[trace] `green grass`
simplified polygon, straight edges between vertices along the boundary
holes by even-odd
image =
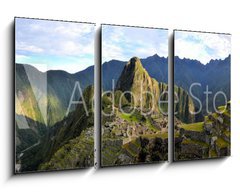
[[[224,132],[224,136],[225,135],[228,137],[230,137],[231,134],[230,131],[225,130]]]
[[[217,154],[215,150],[212,149],[209,151],[210,157],[217,157]]]
[[[147,118],[146,123],[147,127],[151,130],[154,131],[158,131],[158,130],[151,122],[149,118]]]
[[[120,113],[119,115],[121,118],[130,122],[140,122],[141,120],[141,116],[140,115],[132,114]]]
[[[178,132],[174,132],[174,137],[177,138],[175,137],[180,137],[180,133]]]
[[[207,115],[206,117],[205,115],[205,122],[207,123],[211,123],[212,122]]]
[[[229,146],[229,143],[224,140],[225,139],[219,138],[216,140],[216,145],[221,148],[224,148]]]
[[[42,164],[39,167],[40,170],[53,170],[66,169],[70,169],[82,167],[88,167],[92,165],[93,165],[94,155],[94,141],[93,136],[89,137],[85,135],[85,131],[82,132],[81,136],[80,136],[70,140],[64,145],[57,150],[53,155],[49,161]],[[89,159],[90,162],[86,163],[86,159]]]
[[[194,144],[199,145],[203,147],[208,147],[210,146],[206,143],[200,141],[188,139],[184,139],[182,143],[183,144]]]
[[[168,132],[163,132],[165,133],[150,134],[148,134],[142,135],[143,138],[152,139],[156,138],[167,139],[168,137]]]
[[[230,115],[228,111],[225,106],[222,106],[218,107],[218,110],[224,114],[225,115],[229,117],[230,117]]]
[[[225,111],[223,114],[230,118],[231,116],[228,111]]]
[[[221,113],[222,112],[226,111],[226,106],[219,106],[218,109]]]
[[[217,113],[213,113],[212,116],[216,119],[217,119],[219,115]]]
[[[124,113],[120,113],[119,116],[121,118],[130,122],[141,122],[146,124],[146,125],[149,129],[150,130],[155,131],[159,131],[152,123],[150,119],[151,118],[146,118],[140,114],[139,113],[129,114]]]
[[[180,127],[188,131],[194,131],[201,132],[205,129],[203,129],[204,122],[198,122],[200,123],[185,124],[180,125]]]
[[[168,137],[168,132],[164,132],[166,133],[161,133],[160,136],[162,139],[167,139]]]

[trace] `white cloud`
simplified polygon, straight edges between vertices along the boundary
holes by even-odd
[[[43,49],[35,45],[27,44],[29,43],[19,42],[17,41],[16,45],[16,49],[20,51],[26,51],[36,53],[40,53],[44,51]]]
[[[102,43],[102,58],[104,62],[113,59],[120,60],[124,60],[126,61],[130,58],[125,58],[123,52],[123,51],[120,47],[113,44],[108,43],[104,41]]]
[[[16,51],[26,51],[34,53],[41,53],[57,55],[62,55],[60,56],[69,55],[74,55],[76,56],[86,54],[93,54],[94,48],[93,49],[94,39],[94,30],[95,26],[92,24],[81,23],[69,22],[65,22],[45,20],[25,19],[17,19],[16,32],[17,32],[16,39]]]
[[[56,34],[60,34],[65,36],[69,38],[69,39],[74,38],[81,37],[93,31],[94,27],[93,25],[89,25],[78,23],[67,23],[62,24],[59,24],[54,30],[54,31]]]
[[[208,33],[192,32],[180,31],[176,31],[175,36],[175,55],[180,57],[181,58],[187,58],[199,60],[200,62],[204,64],[208,63],[211,59],[223,59],[227,57],[230,53],[231,51],[231,35],[217,34]]]
[[[85,45],[83,45],[79,42],[71,41],[66,41],[68,40],[59,43],[59,47],[54,50],[56,55],[63,55],[82,56],[86,54],[93,54],[94,52],[94,41],[92,41]]]
[[[24,55],[29,58],[16,56],[17,60],[23,61],[21,63],[26,63],[34,65],[39,69],[43,71],[46,68],[41,65],[41,63],[45,63],[50,68],[59,69],[63,69],[69,72],[73,72],[72,69],[78,69],[77,71],[84,69],[89,66],[94,64],[94,28],[95,28],[94,24],[81,23],[73,22],[67,22],[46,20],[28,19],[16,19],[16,55]],[[39,65],[35,64],[39,62]]]
[[[102,25],[102,54],[103,62],[108,61],[114,59],[126,61],[130,59],[133,55],[142,58],[144,58],[156,54],[156,53],[161,56],[168,56],[168,30],[156,29],[147,28],[133,27],[115,26],[107,25]]]

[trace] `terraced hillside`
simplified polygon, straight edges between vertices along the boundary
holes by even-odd
[[[148,74],[148,71],[143,66],[140,59],[136,57],[132,57],[125,65],[116,85],[116,89],[112,93],[103,94],[102,101],[102,124],[101,165],[104,166],[125,165],[132,164],[156,162],[167,160],[168,154],[168,100],[168,85],[162,82],[158,82]],[[181,118],[185,117],[185,112],[190,108],[194,110],[194,104],[183,89],[180,89],[178,97],[187,99],[177,105],[177,109]],[[191,121],[191,115],[185,119]],[[187,105],[183,104],[187,101]]]
[[[194,123],[190,124],[184,124],[176,120],[176,124],[175,129],[177,136],[175,133],[175,160],[202,159],[221,157],[230,155],[230,137],[231,137],[230,133],[231,105],[230,100],[226,106],[222,106],[218,107],[219,113],[212,113],[206,116],[205,117],[203,122]]]

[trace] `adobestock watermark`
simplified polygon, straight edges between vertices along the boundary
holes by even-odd
[[[227,104],[228,100],[227,99],[227,95],[222,91],[217,91],[217,92],[213,94],[213,93],[210,89],[209,91],[209,87],[207,84],[204,90],[201,88],[203,88],[201,83],[199,83],[195,82],[190,85],[188,92],[189,95],[193,101],[194,104],[198,106],[198,110],[197,111],[193,110],[189,110],[190,114],[193,115],[197,115],[201,113],[202,113],[203,109],[207,114],[210,114],[212,111],[209,110],[209,103],[212,107],[213,105],[213,112],[217,112],[219,114],[221,114],[225,112],[227,108]],[[218,97],[222,97],[224,100],[224,102],[220,105],[224,106],[224,109],[219,110],[216,104],[217,100]],[[174,92],[174,104],[178,104],[180,102],[179,100],[179,96],[177,92]],[[195,88],[195,92],[196,90],[201,91],[203,92],[199,94],[202,96],[202,100],[196,95],[193,93],[193,89]],[[174,111],[175,116],[177,113],[178,115],[178,111]],[[203,100],[205,104],[203,106]],[[211,97],[213,99],[210,99],[210,95]],[[202,108],[205,107],[204,109]]]
[[[102,92],[102,100],[106,95],[108,99],[111,98],[111,110],[106,113],[103,109],[102,111],[102,115],[107,117],[112,116],[115,114],[116,105],[120,112],[127,115],[131,115],[135,113],[137,111],[141,113],[141,115],[147,116],[148,115],[154,114],[154,112],[159,111],[164,115],[168,115],[168,104],[168,100],[167,100],[163,98],[168,98],[168,91],[164,90],[160,93],[161,92],[157,93],[155,91],[145,90],[143,88],[143,82],[141,82],[139,88],[136,89],[138,90],[132,91],[127,90],[125,91],[121,91],[120,94],[117,95],[118,99],[115,99],[116,95],[116,91],[120,91],[119,90],[115,90],[115,84],[113,79],[112,82],[112,90],[110,90]],[[127,103],[126,105],[126,101],[127,99]]]
[[[144,89],[143,81],[141,82],[139,88],[134,91],[121,91],[116,94],[119,90],[115,90],[115,83],[112,79],[112,90],[102,91],[102,101],[106,97],[109,102],[108,104],[102,102],[103,108],[107,106],[108,110],[102,109],[102,115],[108,117],[114,116],[117,108],[122,114],[132,115],[137,111],[145,116],[153,114],[157,111],[166,116],[168,115],[168,89],[166,88],[158,92],[150,88]],[[194,82],[196,83],[192,83],[187,92],[189,96],[192,100],[195,105],[199,106],[193,110],[189,106],[189,113],[192,115],[196,115],[202,113],[203,110],[208,114],[212,112],[209,108],[209,104],[211,104],[213,111],[220,114],[224,113],[227,107],[227,95],[222,91],[218,91],[214,93],[210,90],[207,84],[203,92],[203,87],[200,83]],[[66,116],[69,114],[70,110],[73,105],[82,105],[88,117],[90,109],[86,106],[86,99],[90,98],[84,98],[83,91],[81,87],[80,82],[76,81],[71,96],[67,110]],[[180,97],[181,97],[176,90],[174,93],[174,104],[175,106],[181,104]],[[220,97],[224,107],[219,110],[217,106],[217,101]],[[202,97],[195,95],[193,90],[202,91]],[[94,96],[91,100],[91,110],[94,111]],[[180,112],[174,106],[174,114],[176,115]],[[75,93],[79,95],[81,99],[74,100],[76,97]],[[183,107],[188,105],[182,103]]]

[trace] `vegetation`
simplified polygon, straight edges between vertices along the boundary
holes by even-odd
[[[220,110],[224,110],[223,114],[212,113],[204,117],[204,122],[201,122],[189,124],[182,124],[178,122],[177,128],[182,128],[181,131],[175,130],[175,136],[178,132],[182,138],[182,142],[175,144],[175,150],[178,152],[176,156],[176,160],[197,159],[222,157],[230,155],[230,138],[231,134],[230,129],[230,102],[228,102],[227,106],[221,106],[217,108]],[[183,144],[185,145],[183,148]],[[198,146],[198,148],[195,147]]]
[[[202,147],[208,147],[209,145],[207,143],[196,140],[188,139],[184,139],[182,143],[183,144],[191,144],[200,145]]]
[[[56,151],[48,162],[42,164],[39,168],[41,170],[53,170],[72,169],[79,168],[88,167],[93,165],[94,153],[93,148],[94,150],[93,129],[94,128],[90,128],[82,132],[81,136],[75,138],[70,140]],[[86,135],[89,131],[92,136]]]
[[[189,131],[193,131],[202,132],[204,129],[203,130],[204,124],[203,122],[199,122],[197,123],[187,124],[183,124],[179,126],[184,129]]]
[[[229,146],[229,143],[224,140],[225,139],[219,138],[216,140],[216,145],[220,148],[224,148]]]

